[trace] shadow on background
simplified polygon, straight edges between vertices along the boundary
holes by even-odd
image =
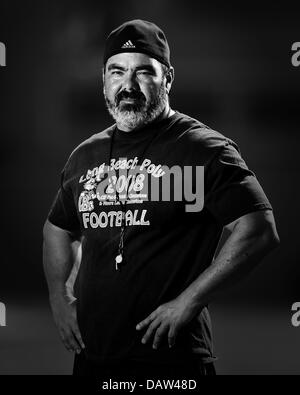
[[[300,69],[291,65],[291,45],[300,40],[297,13],[274,3],[263,7],[252,2],[230,8],[229,4],[217,6],[208,3],[170,0],[111,2],[87,1],[33,2],[19,3],[3,0],[0,5],[0,40],[7,46],[7,67],[0,68],[1,106],[0,120],[1,136],[0,156],[1,172],[2,241],[1,252],[0,301],[7,304],[8,326],[0,329],[0,373],[70,373],[70,355],[63,350],[46,305],[47,292],[41,264],[42,226],[59,184],[60,172],[70,152],[83,140],[111,124],[102,98],[101,61],[105,38],[112,29],[128,19],[139,18],[154,21],[164,29],[169,40],[176,77],[171,96],[172,107],[197,118],[237,142],[248,165],[257,175],[273,206],[281,240],[281,248],[270,255],[249,279],[214,305],[214,321],[219,373],[295,373],[299,359],[295,351],[300,340],[300,332],[290,326],[290,310],[292,303],[300,299],[298,288],[300,266],[298,255],[299,213],[298,204],[300,200],[298,151],[300,140],[299,127]]]

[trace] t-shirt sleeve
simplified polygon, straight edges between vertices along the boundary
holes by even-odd
[[[53,224],[63,229],[73,233],[78,233],[80,230],[80,223],[78,218],[77,211],[73,194],[71,189],[65,179],[65,167],[61,174],[61,180],[60,187],[52,204],[50,211],[48,215],[48,220]]]
[[[215,218],[219,222],[224,226],[242,216],[255,211],[269,209],[273,209],[254,173],[250,171],[241,156],[238,148],[234,143],[229,140],[223,146],[214,157],[208,165],[207,171],[205,171],[205,206]]]

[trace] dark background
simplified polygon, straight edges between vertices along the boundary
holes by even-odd
[[[299,144],[300,68],[293,67],[291,61],[293,42],[300,41],[299,16],[291,3],[244,3],[238,7],[229,4],[215,6],[213,2],[159,0],[95,1],[40,1],[12,2],[0,0],[0,39],[7,47],[7,67],[0,67],[1,193],[1,223],[0,301],[7,305],[7,327],[0,327],[0,374],[67,374],[71,372],[72,358],[60,343],[47,303],[47,291],[42,269],[42,227],[59,184],[60,171],[70,153],[78,143],[111,124],[102,96],[101,59],[106,36],[111,30],[127,20],[137,18],[153,21],[165,31],[171,48],[172,61],[176,76],[171,95],[172,108],[193,116],[237,142],[248,165],[257,175],[273,206],[281,242],[280,248],[270,254],[252,275],[212,305],[215,339],[215,352],[220,357],[216,365],[220,374],[300,374],[300,330],[291,326],[291,305],[300,299],[300,268],[298,256],[299,238]]]

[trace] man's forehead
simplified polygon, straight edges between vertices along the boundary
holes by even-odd
[[[155,68],[160,66],[160,64],[156,59],[152,58],[145,54],[141,53],[129,52],[128,53],[124,52],[126,53],[121,53],[114,55],[108,59],[106,66],[107,68],[111,65],[116,64],[125,67],[137,67],[145,65],[154,67]]]

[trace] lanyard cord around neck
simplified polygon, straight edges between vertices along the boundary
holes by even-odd
[[[115,268],[117,271],[121,269],[119,265],[124,264],[124,239],[126,228],[126,208],[127,202],[130,198],[128,200],[128,192],[130,188],[133,181],[133,176],[130,181],[126,186],[126,192],[125,199],[124,203],[120,201],[119,192],[117,189],[117,181],[116,184],[116,200],[121,206],[122,213],[121,226],[120,236],[118,248],[118,253],[115,259]],[[160,129],[154,135],[150,141],[145,147],[138,159],[137,166],[143,160],[146,153],[156,138],[160,133]],[[115,139],[115,135],[117,127],[115,126],[113,130],[111,139],[109,159],[108,164],[109,168],[110,168],[112,156],[113,147]],[[170,108],[166,118],[170,117],[171,108]]]

